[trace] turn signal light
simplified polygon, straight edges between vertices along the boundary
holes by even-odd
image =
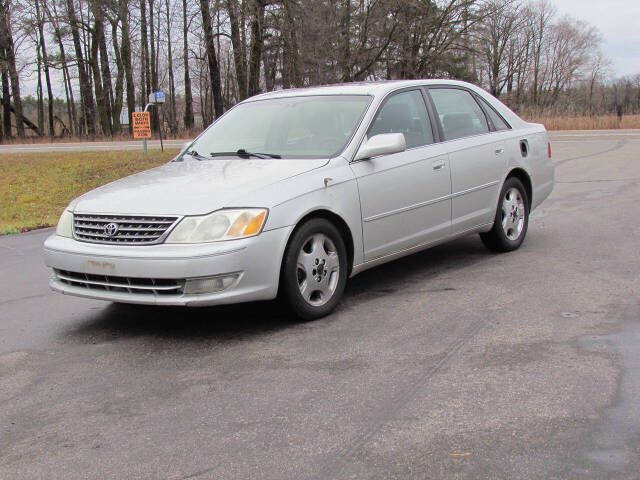
[[[263,223],[266,212],[262,210],[262,212],[253,218],[247,225],[242,234],[245,236],[256,234],[260,229]]]

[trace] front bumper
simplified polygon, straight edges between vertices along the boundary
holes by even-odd
[[[54,234],[44,242],[44,263],[53,270],[49,286],[55,291],[81,297],[128,303],[165,305],[200,306],[273,299],[277,294],[280,268],[285,246],[290,233],[290,227],[262,232],[257,236],[246,239],[204,244],[165,244],[144,246],[104,245],[81,242]],[[189,294],[182,293],[158,294],[154,292],[144,293],[91,288],[78,285],[71,285],[59,278],[55,271],[72,272],[94,276],[140,279],[192,279],[234,273],[238,274],[237,280],[225,290],[213,293]]]

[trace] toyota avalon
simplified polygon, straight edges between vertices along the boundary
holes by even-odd
[[[551,193],[555,179],[548,136],[543,126],[525,122],[498,100],[474,85],[452,80],[414,80],[339,85],[278,91],[251,97],[228,110],[168,164],[99,187],[72,201],[62,213],[56,231],[44,244],[45,263],[52,269],[50,287],[65,294],[117,302],[163,305],[202,306],[280,298],[299,319],[314,319],[328,314],[337,306],[349,278],[369,268],[464,235],[477,234],[491,251],[503,252],[517,249],[525,239],[530,213]]]

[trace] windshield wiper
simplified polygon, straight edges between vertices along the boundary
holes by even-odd
[[[253,152],[249,152],[244,149],[239,149],[234,152],[213,152],[209,154],[213,157],[220,156],[229,156],[250,157],[254,157],[264,159],[271,159],[269,158],[278,159],[282,159],[281,155],[275,154],[261,153]]]
[[[183,153],[189,155],[197,160],[201,161],[202,160],[209,160],[210,158],[200,154],[195,150],[190,150]]]

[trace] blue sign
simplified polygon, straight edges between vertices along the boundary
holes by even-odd
[[[157,100],[162,99],[166,98],[165,97],[164,91],[155,91],[154,93],[155,95],[155,99]]]

